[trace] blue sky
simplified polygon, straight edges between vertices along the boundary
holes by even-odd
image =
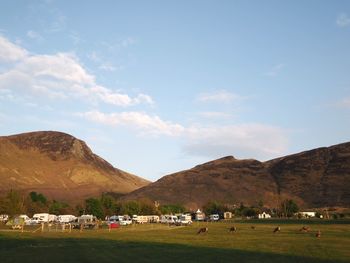
[[[0,135],[7,135],[38,130],[56,130],[66,132],[86,141],[92,150],[117,167],[153,181],[166,174],[190,168],[200,163],[228,155],[265,160],[318,147],[350,141],[350,1],[65,1],[47,0],[43,1],[0,1]]]

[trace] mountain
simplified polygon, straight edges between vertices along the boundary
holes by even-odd
[[[295,200],[303,207],[318,207],[335,206],[350,207],[350,143],[345,143],[326,148],[322,148],[291,155],[265,162],[261,162],[252,159],[244,160],[238,160],[230,156],[199,165],[191,169],[165,176],[153,183],[130,193],[123,198],[130,200],[134,199],[147,198],[158,201],[162,204],[173,204],[180,203],[189,208],[194,209],[208,202],[214,200],[232,204],[238,204],[242,202],[246,204],[255,205],[261,201],[267,206],[276,207],[280,201],[290,197]]]
[[[22,190],[26,192],[33,191],[37,191],[44,194],[49,197],[64,201],[80,201],[87,197],[95,196],[99,195],[103,192],[113,192],[124,194],[149,184],[148,181],[136,176],[115,168],[106,161],[92,152],[86,143],[68,134],[52,131],[40,131],[0,137],[0,193],[4,193],[12,189]]]

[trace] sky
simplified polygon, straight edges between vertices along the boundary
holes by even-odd
[[[3,0],[0,4],[0,136],[43,130],[63,131],[85,141],[94,152],[118,168],[153,181],[165,175],[190,168],[201,163],[229,155],[239,159],[252,158],[262,161],[306,150],[350,141],[350,1],[271,1],[205,1],[186,0],[174,1],[125,1]]]

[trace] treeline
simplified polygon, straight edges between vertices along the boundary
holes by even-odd
[[[31,192],[27,195],[26,195],[14,190],[12,190],[4,196],[0,198],[0,214],[7,214],[11,216],[22,214],[26,214],[30,216],[36,213],[49,213],[58,215],[61,214],[72,214],[78,216],[84,214],[92,214],[101,219],[113,215],[135,215],[153,215],[182,213],[186,209],[180,204],[158,206],[150,200],[146,199],[135,201],[120,201],[118,196],[111,194],[103,194],[98,198],[88,198],[83,203],[73,206],[67,203],[55,200],[50,200],[41,193]]]
[[[295,201],[289,199],[285,199],[287,200],[282,201],[279,207],[271,209],[264,207],[262,200],[255,206],[247,206],[242,203],[238,206],[227,205],[220,202],[215,201],[207,203],[203,208],[204,213],[208,215],[211,214],[218,214],[223,217],[224,212],[228,211],[233,213],[237,217],[245,217],[252,218],[256,217],[263,212],[266,212],[276,217],[292,217],[299,212],[299,208]]]

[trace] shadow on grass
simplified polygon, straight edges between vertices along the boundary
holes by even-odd
[[[62,263],[71,262],[92,262],[96,263],[105,262],[200,262],[293,262],[336,262],[317,259],[268,253],[250,252],[239,250],[189,246],[187,245],[117,241],[113,240],[71,238],[53,239],[47,238],[27,239],[5,238],[0,236],[0,263],[15,262],[33,262],[37,263],[46,262],[53,263],[58,262]]]

